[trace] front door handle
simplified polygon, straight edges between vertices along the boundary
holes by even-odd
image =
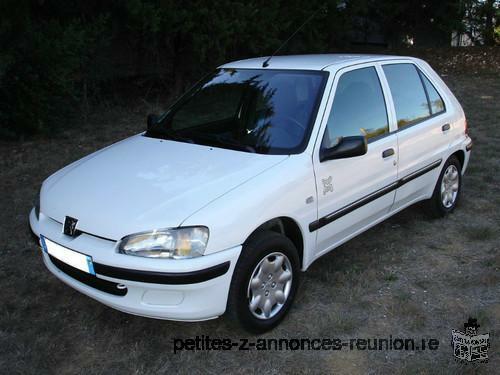
[[[445,123],[442,127],[442,131],[445,132],[449,130],[450,130],[450,125],[448,122],[446,125]]]
[[[394,155],[395,152],[393,148],[389,148],[389,149],[383,151],[382,156],[384,158],[386,158],[390,156]]]

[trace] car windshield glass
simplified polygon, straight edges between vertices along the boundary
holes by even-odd
[[[304,71],[251,69],[219,69],[205,78],[186,94],[165,114],[160,118],[159,122],[147,131],[145,135],[149,137],[161,138],[257,153],[270,154],[290,154],[302,152],[307,143],[325,82],[326,72]]]

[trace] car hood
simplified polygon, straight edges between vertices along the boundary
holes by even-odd
[[[156,229],[179,226],[189,216],[209,203],[266,170],[286,159],[288,155],[263,155],[179,142],[149,138],[141,135],[137,135],[99,151],[64,168],[47,179],[42,188],[41,195],[41,213],[59,222],[63,223],[66,215],[78,219],[77,228],[81,231],[106,238],[117,240],[129,234]],[[205,226],[210,223],[198,223]]]

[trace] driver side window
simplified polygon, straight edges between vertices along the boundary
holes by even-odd
[[[377,138],[389,132],[389,127],[386,106],[378,75],[374,67],[368,67],[346,72],[339,79],[324,136],[322,142],[322,148],[328,148],[332,147],[339,143],[341,137],[365,135],[368,140]]]

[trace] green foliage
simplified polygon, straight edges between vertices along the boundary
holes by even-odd
[[[498,29],[500,26],[500,0],[464,0],[461,4],[462,16],[463,14],[461,25],[459,31],[466,34],[475,43],[490,46],[500,43],[498,35]]]
[[[498,36],[498,0],[445,0],[441,1],[355,0],[221,0],[217,1],[195,0],[64,0],[1,0],[0,9],[0,137],[12,138],[39,133],[50,133],[68,123],[68,117],[87,112],[89,107],[112,82],[140,79],[150,86],[167,87],[170,93],[179,93],[189,83],[225,61],[270,54],[317,9],[326,5],[328,13],[320,12],[280,53],[322,53],[346,50],[352,42],[369,43],[379,39],[391,46],[398,46],[411,39],[418,46],[449,45],[452,29],[464,32],[471,26],[491,45]]]
[[[94,63],[93,59],[105,39],[103,35],[107,20],[105,16],[101,15],[91,22],[85,23],[80,19],[72,19],[65,23],[59,19],[38,20],[27,10],[18,18],[2,19],[0,33],[3,48],[0,57],[0,137],[8,138],[39,133],[48,133],[66,124],[69,116],[75,114],[75,108],[83,92],[82,82],[89,80],[96,83],[102,68]]]

